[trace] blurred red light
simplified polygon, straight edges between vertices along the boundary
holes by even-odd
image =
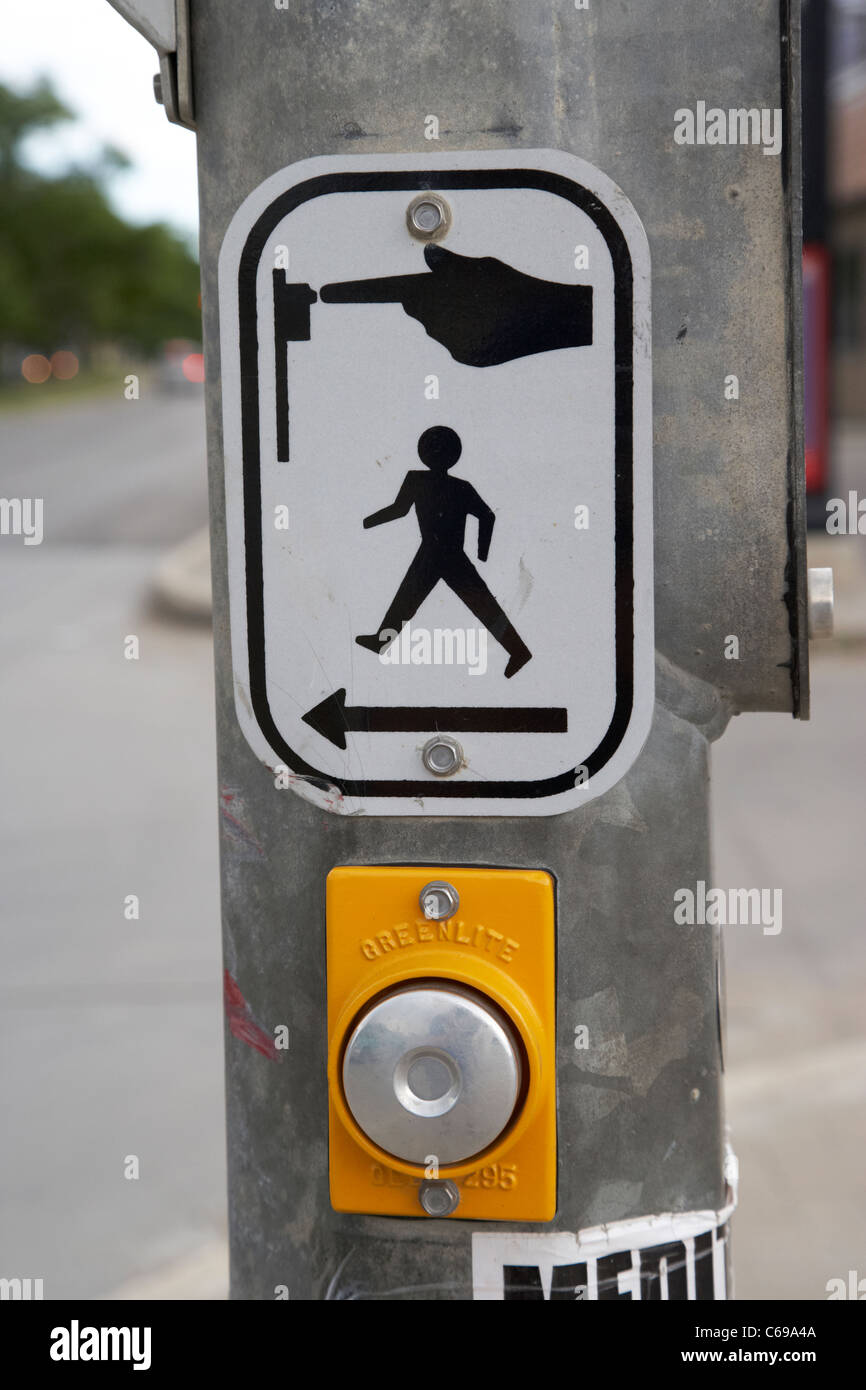
[[[72,380],[79,372],[79,362],[77,357],[73,352],[66,350],[59,350],[52,354],[50,361],[50,366],[55,377],[61,380]]]
[[[45,356],[38,354],[32,354],[24,358],[21,365],[21,373],[25,380],[32,384],[41,384],[51,376],[52,368],[50,362]]]
[[[182,365],[182,370],[185,377],[190,383],[200,383],[204,382],[204,361],[203,354],[197,353],[191,353],[184,358]]]

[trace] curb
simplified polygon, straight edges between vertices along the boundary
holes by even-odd
[[[209,542],[209,529],[205,527],[174,548],[160,561],[152,581],[153,595],[161,607],[178,616],[188,620],[208,622],[212,619],[212,601]]]

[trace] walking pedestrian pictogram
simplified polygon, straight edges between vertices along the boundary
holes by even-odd
[[[364,518],[365,530],[406,516],[414,506],[421,534],[421,544],[375,634],[356,636],[356,643],[380,655],[394,641],[441,579],[503,647],[509,656],[504,675],[512,678],[531,658],[532,654],[464,550],[467,517],[474,516],[478,522],[478,561],[487,561],[496,516],[469,481],[449,475],[462,454],[462,443],[457,432],[446,426],[435,426],[424,431],[418,442],[418,456],[429,472],[413,471],[407,472],[394,503]]]

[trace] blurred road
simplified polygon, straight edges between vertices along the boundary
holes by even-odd
[[[207,521],[203,397],[200,389],[176,394],[153,392],[142,382],[142,397],[136,401],[98,397],[71,405],[0,415],[0,444],[3,496],[44,498],[46,537],[43,554],[58,544],[119,547],[154,546],[164,548],[178,542]]]
[[[225,1290],[222,1041],[215,765],[210,633],[151,613],[146,594],[159,558],[206,520],[203,412],[200,398],[81,403],[67,410],[0,417],[0,493],[45,498],[45,541],[37,548],[7,536],[0,543],[1,726],[3,939],[0,1189],[0,1275],[44,1278],[46,1298],[101,1296],[216,1297]],[[736,1291],[740,1297],[824,1299],[826,1279],[866,1270],[863,1148],[866,1143],[866,946],[860,864],[864,816],[866,625],[860,635],[814,647],[813,721],[804,725],[780,715],[742,715],[712,750],[717,885],[783,888],[783,931],[775,937],[744,927],[727,928],[729,1038],[727,1092],[733,1143],[741,1164],[741,1205],[735,1224]],[[845,569],[851,614],[866,610],[866,541],[822,536],[813,544],[813,561]],[[866,440],[852,435],[843,448],[841,485],[866,487]],[[124,637],[140,636],[140,660],[124,660]],[[140,920],[124,919],[124,898],[140,897]],[[138,1181],[123,1178],[127,1155],[139,1158]]]
[[[3,951],[0,1182],[0,1275],[43,1278],[46,1298],[101,1296],[136,1275],[193,1255],[224,1232],[223,1084],[215,759],[210,632],[157,618],[148,609],[148,587],[158,556],[207,519],[202,395],[151,398],[145,390],[138,402],[93,400],[43,412],[0,416],[0,493],[44,498],[44,542],[27,548],[14,536],[0,540],[2,678],[0,685],[2,812]],[[132,893],[140,898],[140,920],[125,920],[124,901]],[[140,637],[140,660],[124,659],[124,637]],[[123,1177],[128,1154],[139,1159],[138,1181]]]
[[[736,1297],[823,1300],[829,1278],[847,1279],[851,1268],[866,1278],[866,907],[862,875],[866,793],[866,536],[809,536],[809,564],[833,567],[837,592],[837,638],[811,643],[812,714],[808,723],[768,714],[747,714],[734,719],[713,749],[711,799],[714,828],[716,886],[783,888],[783,930],[775,937],[742,926],[725,930],[728,976],[728,1066],[726,1092],[732,1143],[740,1161],[740,1205],[732,1228]],[[847,500],[849,488],[866,497],[866,429],[847,427],[835,432],[833,495]]]

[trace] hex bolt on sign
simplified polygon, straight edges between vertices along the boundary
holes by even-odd
[[[422,760],[428,771],[439,777],[450,776],[462,766],[464,760],[462,748],[458,741],[448,736],[437,736],[427,741],[422,751]]]
[[[452,217],[449,205],[443,198],[435,194],[422,194],[412,200],[407,209],[407,225],[411,235],[420,240],[428,241],[443,237],[450,229]]]

